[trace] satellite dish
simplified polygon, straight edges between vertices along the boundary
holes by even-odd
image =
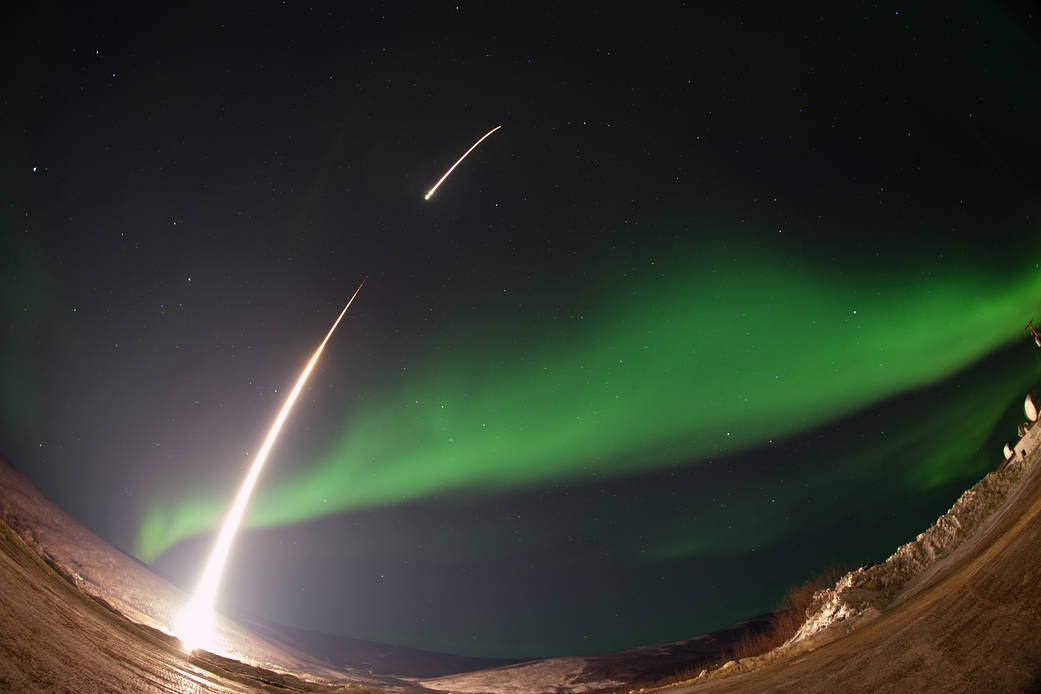
[[[1032,395],[1028,393],[1024,402],[1024,409],[1025,415],[1030,422],[1036,422],[1038,418],[1038,410],[1037,406],[1033,400]]]
[[[1003,451],[1004,458],[1006,461],[1013,457],[1013,452],[1007,442],[1004,446]]]

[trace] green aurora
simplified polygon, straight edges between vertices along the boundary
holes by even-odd
[[[1032,346],[1023,350],[1007,350],[978,364],[951,381],[910,393],[876,412],[869,423],[857,416],[835,424],[814,436],[808,459],[796,465],[777,466],[769,446],[759,450],[764,460],[758,464],[743,461],[743,474],[727,485],[725,501],[717,485],[686,490],[683,502],[658,513],[646,524],[659,529],[654,541],[637,546],[638,557],[662,562],[695,555],[733,556],[765,547],[817,526],[821,516],[834,523],[906,500],[907,504],[921,503],[921,497],[940,491],[940,507],[945,508],[952,500],[944,486],[953,483],[960,491],[965,483],[993,469],[1000,457],[1001,442],[1014,440],[1016,422],[1023,420],[1018,397],[1041,377],[1041,362]],[[856,489],[858,499],[852,503],[846,495]],[[866,425],[876,429],[864,433]]]
[[[905,391],[936,382],[1019,337],[1041,291],[1041,274],[1032,266],[994,274],[967,262],[936,260],[931,267],[837,269],[761,248],[736,254],[719,248],[629,272],[625,283],[604,298],[595,315],[572,315],[562,328],[560,322],[519,325],[490,320],[455,350],[439,350],[400,388],[377,397],[344,424],[340,437],[318,460],[261,484],[248,517],[249,527],[274,527],[366,507],[389,505],[453,491],[511,489],[546,482],[625,476],[741,451],[822,424]],[[232,489],[150,506],[144,517],[135,552],[149,562],[176,543],[212,529]],[[694,532],[651,549],[646,558],[659,559],[738,548],[734,534]],[[965,475],[965,467],[941,451],[903,481],[912,488],[928,489]],[[996,413],[987,413],[974,431],[965,431],[965,445],[973,449],[989,431]]]

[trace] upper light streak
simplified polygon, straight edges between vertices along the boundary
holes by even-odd
[[[488,132],[478,140],[453,164],[428,192],[423,198],[428,201],[441,184],[452,172],[476,147],[493,133],[502,127],[501,125],[494,128]]]
[[[337,318],[303,370],[271,427],[241,487],[227,516],[198,584],[195,594],[181,615],[174,629],[188,652],[198,648],[213,649],[215,639],[215,604],[217,592],[230,549],[245,512],[253,489],[274,443],[298,396],[321,355],[324,348],[367,279],[358,287]]]

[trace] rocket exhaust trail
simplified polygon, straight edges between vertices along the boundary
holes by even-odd
[[[230,549],[248,504],[251,493],[282,426],[328,341],[365,283],[367,276],[361,283],[343,309],[303,370],[271,427],[225,519],[219,535],[201,576],[195,593],[183,612],[174,628],[175,633],[181,640],[186,651],[202,648],[211,649],[215,646],[215,614],[214,609],[217,591]]]
[[[464,159],[482,142],[493,133],[502,127],[501,125],[495,127],[483,136],[466,151],[448,170],[427,193],[423,199],[429,200],[441,184]]]

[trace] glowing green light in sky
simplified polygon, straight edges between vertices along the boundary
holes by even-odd
[[[253,527],[291,523],[361,507],[391,504],[452,490],[508,488],[545,481],[624,475],[740,450],[817,425],[909,388],[932,382],[963,368],[1004,343],[1022,336],[1022,326],[1041,299],[1041,275],[1035,271],[992,275],[961,263],[887,271],[821,268],[774,252],[753,249],[742,253],[704,252],[692,260],[656,263],[650,272],[632,274],[585,317],[572,316],[565,328],[524,324],[508,335],[480,325],[452,356],[430,361],[405,385],[368,403],[348,421],[338,441],[315,462],[259,492],[248,521]],[[149,561],[174,543],[210,528],[221,507],[220,494],[152,507],[143,522],[136,551]],[[932,478],[944,479],[945,469],[929,469]]]
[[[1035,353],[1021,354],[972,372],[926,393],[917,393],[901,405],[871,419],[877,429],[869,432],[866,446],[862,421],[850,422],[811,449],[816,460],[792,470],[769,465],[731,479],[725,488],[686,489],[683,502],[646,522],[658,530],[655,538],[632,544],[632,556],[650,560],[670,560],[692,555],[739,555],[819,526],[821,517],[835,524],[850,514],[865,516],[865,509],[884,518],[887,505],[925,494],[952,480],[977,477],[995,468],[1001,459],[1000,442],[992,440],[996,432],[1002,442],[1016,440],[1015,422],[999,423],[1011,407],[1022,418],[1018,404],[1024,392],[1041,374],[1041,365]],[[858,502],[852,505],[846,494],[855,488]],[[771,446],[760,449],[761,455],[770,458]]]

